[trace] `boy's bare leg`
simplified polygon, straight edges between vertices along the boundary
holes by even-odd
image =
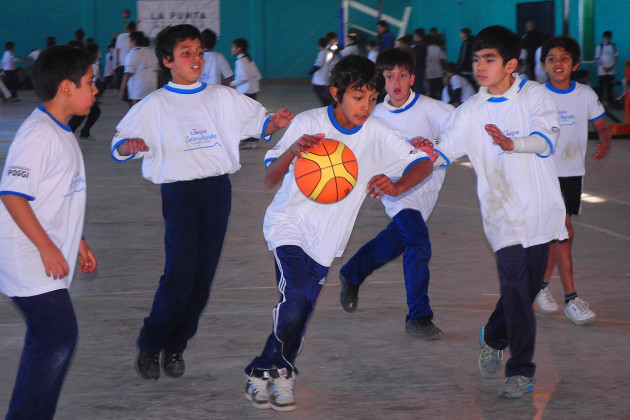
[[[571,251],[574,234],[573,228],[571,222],[570,217],[567,213],[565,221],[565,224],[569,234],[569,239],[558,243],[556,247],[556,253],[555,257],[557,264],[559,273],[565,294],[575,293],[573,274],[572,259]]]

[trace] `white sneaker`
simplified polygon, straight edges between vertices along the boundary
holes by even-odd
[[[583,325],[588,324],[596,320],[597,316],[594,312],[589,309],[589,304],[587,303],[579,297],[576,297],[564,305],[564,311],[567,317],[577,325]]]
[[[544,313],[550,313],[555,312],[559,310],[559,306],[554,299],[548,287],[544,287],[546,288],[541,289],[535,299],[535,302],[538,308],[539,312]]]
[[[294,373],[284,368],[282,369],[274,370],[270,371],[269,400],[272,409],[279,411],[291,411],[297,409],[293,391],[295,377]]]
[[[245,397],[253,403],[254,407],[261,409],[265,409],[270,408],[268,393],[269,375],[269,371],[265,371],[261,372],[255,372],[250,376],[248,376],[246,386]]]

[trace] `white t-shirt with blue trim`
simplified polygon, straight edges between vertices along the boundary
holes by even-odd
[[[199,81],[209,84],[221,84],[222,79],[228,79],[234,75],[228,62],[224,55],[215,51],[204,51],[204,68],[202,74],[199,79]]]
[[[117,126],[117,133],[111,144],[112,157],[119,162],[134,158],[143,158],[142,173],[145,178],[157,184],[197,179],[233,173],[240,169],[239,156],[239,140],[251,137],[262,137],[269,121],[264,107],[257,102],[227,87],[219,85],[208,85],[198,82],[191,85],[180,85],[171,83],[155,91],[131,108]],[[149,148],[148,152],[143,152],[127,157],[120,156],[116,149],[118,145],[130,138],[142,138]]]
[[[388,102],[390,96],[386,96],[384,102],[377,105],[374,110],[373,115],[383,118],[392,126],[401,131],[407,141],[419,136],[425,137],[435,143],[439,141],[440,131],[455,108],[451,105],[417,93],[411,92],[410,96],[404,105],[399,108],[392,107]],[[397,213],[404,209],[412,209],[420,211],[425,221],[428,219],[437,201],[442,184],[445,177],[445,168],[437,167],[425,180],[397,197],[385,196],[381,199],[388,215],[393,218]]]
[[[555,152],[552,154],[556,167],[558,177],[585,176],[585,163],[588,135],[588,123],[603,118],[606,112],[597,95],[591,87],[572,81],[569,89],[563,90],[554,88],[549,82],[545,85],[549,90],[558,110],[560,125],[560,133]]]
[[[0,183],[0,194],[11,194],[27,198],[37,219],[54,244],[59,248],[69,266],[69,276],[57,280],[47,276],[39,252],[14,221],[4,205],[0,205],[0,291],[8,296],[28,297],[66,288],[71,285],[83,228],[86,198],[86,179],[82,154],[70,127],[57,121],[41,105],[23,122],[10,146]]]
[[[477,173],[477,189],[485,234],[494,251],[516,244],[528,247],[567,237],[564,221],[566,212],[553,162],[549,157],[530,153],[505,153],[485,130],[485,124],[495,124],[508,137],[523,137],[535,134],[545,139],[553,152],[557,141],[559,129],[558,113],[554,102],[548,90],[536,82],[523,80],[514,73],[515,82],[502,96],[492,96],[484,87],[454,111],[440,137],[440,142],[436,147],[449,161],[467,155]]]
[[[352,150],[358,162],[358,178],[354,189],[341,201],[330,204],[321,204],[310,200],[299,191],[295,179],[292,164],[285,175],[281,186],[267,210],[264,218],[263,231],[270,250],[285,245],[295,245],[301,247],[310,257],[323,266],[330,266],[334,258],[341,256],[347,243],[360,207],[365,198],[368,181],[375,175],[382,174],[392,177],[400,177],[409,166],[420,159],[428,159],[427,155],[408,144],[400,132],[392,128],[386,121],[371,115],[363,125],[350,130],[342,127],[335,119],[332,105],[303,112],[296,116],[281,139],[274,148],[266,153],[265,158],[266,165],[281,155],[303,135],[324,133],[327,138],[334,139],[342,142]]]

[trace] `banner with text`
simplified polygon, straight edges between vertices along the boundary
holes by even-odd
[[[180,0],[178,1],[137,1],[137,13],[138,19],[137,26],[138,30],[144,32],[149,38],[153,39],[159,31],[168,26],[172,26],[182,24],[190,24],[195,26],[201,31],[205,29],[212,29],[219,37],[220,33],[220,0]]]

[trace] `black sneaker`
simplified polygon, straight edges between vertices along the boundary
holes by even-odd
[[[443,332],[438,327],[433,324],[432,320],[429,316],[425,316],[420,318],[415,319],[411,319],[406,322],[405,330],[407,334],[413,337],[420,338],[427,340],[435,340],[439,339],[443,336]]]
[[[176,353],[168,352],[164,351],[163,356],[163,367],[166,374],[171,377],[176,378],[180,378],[184,373],[185,369],[185,365],[182,353]]]
[[[142,377],[146,379],[150,379],[157,380],[160,375],[159,356],[159,352],[154,352],[139,350],[137,359],[136,364],[136,370],[138,374]]]
[[[359,286],[354,285],[349,281],[340,273],[339,275],[340,279],[341,286],[340,293],[340,302],[344,310],[348,312],[355,312],[358,305],[358,298]]]

